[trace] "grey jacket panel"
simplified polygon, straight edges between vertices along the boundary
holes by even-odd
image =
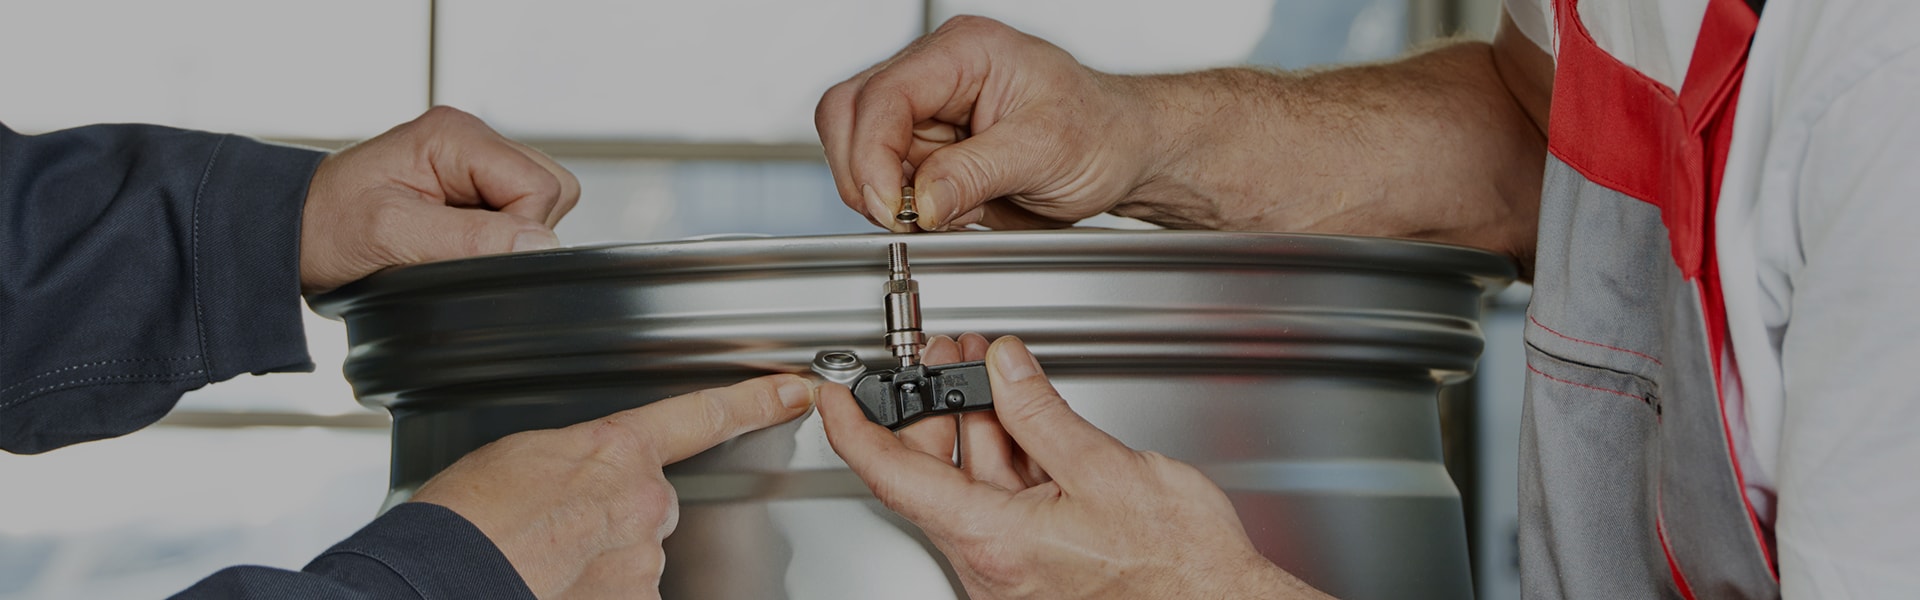
[[[1697,282],[1684,279],[1674,262],[1659,208],[1591,182],[1560,160],[1550,158],[1544,181],[1536,285],[1525,336],[1529,349],[1528,399],[1523,422],[1520,502],[1522,586],[1528,598],[1678,598],[1681,593],[1672,573],[1677,566],[1696,598],[1773,598],[1779,596],[1734,473]]]

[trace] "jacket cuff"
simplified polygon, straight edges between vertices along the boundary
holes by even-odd
[[[448,508],[421,502],[408,502],[396,506],[351,537],[316,558],[303,570],[347,582],[358,589],[410,589],[421,598],[510,598],[531,600],[535,597],[506,557],[476,526]]]
[[[299,278],[301,217],[312,176],[325,152],[271,144],[237,136],[224,136],[217,147],[195,197],[193,242],[194,280],[209,381],[221,381],[244,373],[311,372],[314,368],[305,346]]]

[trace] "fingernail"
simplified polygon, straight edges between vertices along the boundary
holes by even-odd
[[[550,231],[540,230],[526,230],[516,234],[510,251],[521,252],[551,249],[561,247],[556,235]]]
[[[873,219],[891,231],[896,231],[895,220],[892,211],[873,189],[870,185],[862,185],[861,192],[869,214]]]
[[[789,408],[801,408],[812,404],[814,400],[814,384],[804,377],[793,377],[778,387],[778,393],[783,405]]]
[[[929,229],[945,227],[951,224],[954,219],[958,217],[957,188],[950,179],[943,178],[934,183],[931,190],[931,200],[922,200],[921,208],[923,215],[922,225]],[[932,219],[928,206],[935,208],[945,207],[938,220]]]
[[[994,368],[1001,377],[1009,381],[1019,381],[1036,375],[1041,371],[1038,363],[1021,341],[1010,337],[992,345],[989,350]]]

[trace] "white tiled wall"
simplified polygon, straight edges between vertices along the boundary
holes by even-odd
[[[0,121],[19,131],[44,131],[98,122],[141,122],[278,137],[355,138],[376,134],[421,112],[427,104],[427,3],[384,0],[173,0],[162,2],[127,0],[7,0],[0,3]]]
[[[1247,64],[1297,67],[1336,62],[1375,60],[1393,57],[1406,47],[1408,8],[1407,0],[1187,0],[1179,2],[1152,0],[932,0],[932,12],[936,23],[960,14],[988,16],[1062,47],[1084,63],[1104,71],[1124,73],[1158,73]]]
[[[919,2],[884,0],[637,2],[622,0],[440,0],[438,11],[436,101],[475,112],[510,134],[552,138],[637,138],[696,141],[815,142],[812,111],[824,89],[887,57],[920,34],[923,17]]]
[[[583,200],[556,229],[564,242],[572,245],[611,241],[652,241],[721,234],[797,235],[878,231],[873,225],[841,204],[824,163],[801,161],[695,161],[596,159],[569,159],[561,162],[582,180]]]

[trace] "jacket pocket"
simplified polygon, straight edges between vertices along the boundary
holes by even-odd
[[[1669,579],[1657,532],[1657,468],[1660,452],[1660,401],[1656,384],[1644,377],[1555,356],[1529,344],[1526,412],[1522,430],[1520,504],[1523,587],[1528,598],[1656,598],[1669,596],[1669,589],[1657,583]]]

